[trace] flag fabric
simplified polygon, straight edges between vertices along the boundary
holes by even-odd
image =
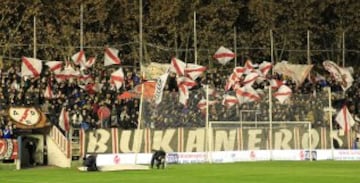
[[[233,71],[233,73],[235,73],[238,78],[241,78],[245,72],[246,70],[246,68],[242,67],[235,67]]]
[[[288,76],[294,80],[296,82],[297,86],[301,85],[305,79],[306,79],[310,72],[313,67],[313,65],[294,64],[289,64],[285,61],[278,63],[274,66],[274,72]]]
[[[235,58],[236,55],[229,49],[224,47],[225,46],[221,46],[215,53],[213,57],[220,63],[223,65],[227,64],[230,61]]]
[[[247,74],[245,78],[242,82],[243,85],[246,86],[252,86],[252,85],[256,80],[259,76],[259,74],[254,72]]]
[[[104,66],[108,66],[110,65],[117,64],[117,65],[121,64],[121,61],[118,56],[119,50],[118,50],[114,48],[110,48],[106,47],[105,49],[104,62]]]
[[[69,64],[68,64],[63,71],[60,72],[55,74],[55,79],[59,82],[60,82],[80,76],[80,72],[76,70]]]
[[[229,95],[225,95],[223,96],[222,105],[223,105],[227,108],[230,108],[236,104],[238,104],[239,101],[237,97]]]
[[[236,95],[239,101],[239,104],[247,103],[256,101],[260,100],[260,97],[256,91],[250,86],[246,86],[236,89]]]
[[[164,88],[169,74],[167,73],[166,73],[162,75],[157,79],[156,87],[155,88],[154,99],[156,104],[157,104],[161,103],[162,99],[163,93]]]
[[[257,64],[253,64],[251,60],[247,59],[249,60],[246,60],[244,67],[245,68],[246,68],[245,74],[246,73],[247,74],[253,71],[253,69],[254,71],[257,66],[258,68],[258,65]]]
[[[71,58],[75,65],[80,65],[86,62],[86,59],[85,54],[83,50],[80,51],[74,54]]]
[[[92,67],[92,65],[94,65],[96,61],[96,57],[90,57],[85,63],[84,61],[82,65],[81,63],[81,69],[84,70],[88,68]]]
[[[50,99],[54,99],[55,97],[52,90],[50,85],[48,84],[45,90],[44,94],[44,98]]]
[[[94,82],[93,81],[93,77],[89,74],[81,74],[78,78],[81,83],[86,84]]]
[[[70,125],[69,114],[65,107],[63,107],[60,114],[59,119],[59,127],[66,132],[69,132],[70,130]]]
[[[167,73],[171,65],[169,64],[165,64],[153,62],[152,62],[148,65],[141,65],[141,72],[147,77],[145,78],[149,80],[152,79],[156,79],[158,78],[165,73]]]
[[[197,107],[202,111],[204,111],[207,107],[207,103],[206,99],[202,99],[198,102]],[[218,102],[214,100],[215,101],[209,101],[208,105],[210,106],[215,104]]]
[[[122,85],[124,82],[124,74],[122,68],[119,68],[119,69],[111,74],[110,81],[115,84],[116,88],[119,89],[120,89]]]
[[[351,87],[354,80],[349,69],[340,67],[335,63],[332,61],[326,60],[328,61],[324,61],[323,64],[324,68],[333,76],[336,81],[340,83],[344,91]]]
[[[349,132],[351,127],[355,124],[355,122],[352,116],[348,110],[348,109],[345,104],[340,111],[338,113],[335,119],[336,121],[341,127],[344,131],[345,132]]]
[[[259,70],[262,76],[266,76],[268,72],[269,72],[272,67],[272,64],[270,62],[264,61],[259,65]]]
[[[173,57],[171,61],[171,65],[170,70],[171,72],[175,72],[176,74],[180,76],[184,76],[185,74],[186,63],[181,60],[177,58]]]
[[[202,73],[206,71],[206,67],[200,65],[194,64],[189,63],[188,65],[187,63],[185,70],[184,68],[184,72],[185,76],[186,76],[192,79],[192,80],[196,80]]]
[[[285,85],[281,85],[277,92],[276,92],[272,95],[281,103],[279,104],[283,104],[292,94],[292,90],[289,87]]]
[[[188,88],[184,85],[180,85],[179,88],[179,102],[184,105],[186,106],[187,105],[187,101],[189,97],[189,92]]]
[[[225,87],[225,91],[227,91],[231,89],[236,83],[237,82],[241,80],[238,78],[236,73],[232,73],[229,77],[226,83]]]
[[[279,80],[275,79],[271,79],[270,81],[270,85],[272,89],[277,89],[284,84],[284,81]]]
[[[31,77],[36,77],[40,76],[42,69],[42,62],[39,60],[35,58],[22,57],[22,61],[21,74],[22,77],[26,76]]]
[[[50,71],[55,73],[59,73],[61,71],[63,64],[63,62],[61,61],[47,61],[45,64],[48,66]]]
[[[86,91],[90,94],[94,94],[100,91],[103,85],[104,84],[94,83],[88,83],[90,84],[83,85],[79,85],[80,88]]]
[[[191,79],[187,77],[179,77],[178,76],[177,81],[178,86],[182,85],[188,88],[189,89],[190,89],[195,86],[197,85],[197,83]]]

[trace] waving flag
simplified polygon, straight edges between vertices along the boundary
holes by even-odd
[[[179,88],[179,102],[184,105],[186,106],[187,105],[187,101],[189,97],[189,93],[188,88],[184,85],[180,85]]]
[[[259,74],[254,72],[250,73],[249,73],[242,82],[243,85],[246,86],[252,86],[252,85],[256,80],[259,76]]]
[[[259,69],[262,76],[266,76],[268,72],[269,72],[272,67],[272,64],[270,62],[264,61],[259,65]]]
[[[111,74],[110,81],[115,84],[116,88],[119,89],[120,89],[122,85],[124,82],[124,74],[122,68],[119,68],[119,69]]]
[[[104,62],[104,66],[108,66],[110,65],[117,64],[117,65],[121,64],[121,60],[118,57],[119,50],[118,50],[114,48],[107,48],[109,47],[105,48]]]
[[[40,76],[42,69],[42,62],[39,60],[35,58],[31,58],[23,57],[22,58],[21,76],[23,77],[25,76],[36,77]]]
[[[238,88],[236,91],[236,95],[238,99],[240,104],[245,103],[253,102],[256,101],[260,100],[260,97],[256,91],[250,86],[245,86],[241,88]]]
[[[82,70],[92,67],[92,65],[94,65],[96,61],[96,57],[90,57],[85,63],[84,61],[82,65],[81,63],[81,68]]]
[[[88,83],[90,84],[83,85],[79,85],[80,88],[86,91],[90,94],[95,94],[95,93],[100,91],[102,89],[103,85],[104,84],[94,83]]]
[[[185,76],[186,76],[194,80],[196,80],[205,70],[206,72],[206,67],[200,65],[194,64],[187,64],[185,70],[184,69]]]
[[[157,79],[157,81],[155,89],[154,97],[155,99],[155,103],[157,104],[161,103],[162,99],[163,93],[164,88],[169,74],[167,73],[166,73],[162,75]]]
[[[298,86],[302,84],[305,79],[306,79],[310,72],[313,67],[313,65],[309,65],[293,64],[289,64],[285,61],[278,63],[274,66],[274,72],[285,75],[290,77],[295,81]]]
[[[80,76],[80,72],[76,70],[69,64],[68,64],[63,71],[60,72],[55,74],[55,79],[59,82],[60,82]]]
[[[215,53],[213,57],[220,63],[223,65],[227,64],[230,61],[235,58],[236,55],[229,49],[222,46],[215,52]]]
[[[78,52],[71,57],[71,58],[75,65],[80,65],[86,62],[86,59],[85,54],[83,50],[82,50]]]
[[[178,75],[180,76],[184,76],[185,75],[185,71],[186,63],[182,61],[181,60],[174,57],[173,59],[172,57],[170,71],[173,72],[174,72]]]
[[[354,80],[349,69],[340,67],[335,63],[331,61],[328,60],[323,62],[323,65],[326,70],[331,73],[332,77],[334,77],[335,80],[340,83],[344,91],[351,87]]]
[[[60,114],[59,119],[59,127],[66,132],[69,132],[70,130],[70,123],[69,114],[65,107],[63,107]]]
[[[283,85],[284,83],[284,81],[279,80],[275,79],[271,79],[270,81],[270,85],[272,89],[276,89]]]
[[[345,132],[349,132],[351,127],[355,124],[355,122],[353,118],[348,110],[348,109],[345,104],[337,115],[335,120],[341,127],[344,131]]]
[[[50,71],[55,73],[59,73],[61,71],[63,64],[63,62],[61,61],[47,61],[45,64],[48,66]]]
[[[282,104],[292,95],[292,91],[289,87],[285,85],[281,85],[277,92],[276,92],[272,95]]]
[[[237,82],[241,80],[238,78],[236,73],[232,73],[229,77],[226,83],[225,87],[225,91],[227,91],[231,89],[236,83]]]
[[[195,86],[197,85],[197,83],[191,79],[186,77],[179,77],[178,76],[177,81],[178,86],[182,85],[188,87],[186,88],[190,89]]]
[[[205,111],[207,107],[207,103],[206,99],[202,99],[198,102],[197,106],[202,112],[206,112]],[[213,105],[217,103],[217,101],[209,101],[209,105],[208,103],[209,106]]]
[[[246,68],[242,67],[235,67],[233,71],[233,73],[235,73],[238,78],[242,77],[246,70]]]
[[[238,104],[239,101],[237,97],[229,95],[224,95],[222,102],[222,106],[223,104],[226,108],[230,108],[236,104]]]
[[[52,90],[50,85],[48,84],[45,90],[44,94],[44,98],[50,99],[54,99],[55,97]]]

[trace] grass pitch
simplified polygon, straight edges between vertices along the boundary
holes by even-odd
[[[74,168],[68,169],[63,169],[51,167],[42,167],[17,171],[8,168],[0,167],[0,182],[3,183],[134,183],[138,182],[145,183],[216,183],[223,182],[246,183],[340,183],[360,183],[360,162],[325,161],[303,162],[287,162],[276,161],[274,162],[247,162],[227,164],[204,164],[182,165],[170,165],[164,170],[127,171],[107,172],[80,172]]]

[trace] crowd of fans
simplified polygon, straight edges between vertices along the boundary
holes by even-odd
[[[114,66],[105,68],[99,64],[85,71],[92,76],[95,83],[103,86],[97,91],[90,91],[83,87],[79,79],[70,79],[59,83],[52,72],[45,68],[39,78],[21,78],[21,62],[13,63],[10,68],[1,70],[0,79],[1,84],[0,91],[0,137],[10,139],[17,127],[10,121],[6,110],[11,106],[35,106],[47,115],[48,121],[54,125],[59,125],[59,116],[63,107],[68,109],[72,127],[88,130],[96,128],[105,128],[116,127],[126,129],[132,129],[138,126],[140,98],[130,98],[118,99],[118,95],[126,91],[131,90],[142,81],[140,70],[136,68],[124,67],[125,83],[123,87],[118,90],[110,84],[110,74],[119,67]],[[196,106],[200,100],[207,96],[202,86],[206,84],[216,89],[216,94],[211,94],[210,99],[218,102],[209,106],[209,121],[237,121],[241,120],[248,121],[269,121],[268,110],[269,106],[267,90],[269,84],[266,80],[260,83],[255,83],[253,87],[258,90],[262,90],[261,100],[255,102],[242,104],[227,108],[221,104],[222,97],[225,93],[224,88],[227,79],[232,69],[223,69],[215,68],[209,70],[197,79],[198,86],[190,90],[190,98],[186,107],[178,102],[178,91],[175,72],[170,74],[164,92],[162,101],[160,105],[156,105],[149,100],[144,100],[142,120],[145,127],[156,128],[183,127],[205,127],[205,113]],[[328,96],[325,87],[331,87],[332,91],[340,93],[332,96],[333,104],[338,110],[343,104],[347,104],[350,111],[356,119],[360,112],[360,104],[355,101],[360,101],[360,82],[355,74],[355,80],[352,87],[343,93],[341,87],[329,76],[325,76],[325,79],[316,80],[306,79],[302,86],[298,87],[288,78],[277,75],[270,75],[267,77],[286,80],[286,84],[292,88],[294,94],[285,104],[281,104],[273,98],[273,121],[311,121],[314,125],[327,126],[329,120],[323,109],[328,106]],[[98,111],[99,107],[107,107],[110,111],[110,117],[106,120],[99,120]],[[56,98],[52,99],[44,98],[44,92],[47,86],[50,86]],[[242,113],[241,110],[251,110],[254,112]],[[228,94],[235,95],[233,91],[229,91]]]

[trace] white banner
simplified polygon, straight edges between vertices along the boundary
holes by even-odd
[[[169,74],[167,73],[166,73],[162,75],[157,79],[157,81],[155,89],[154,97],[155,99],[155,103],[158,104],[162,101],[162,97],[164,88]]]

